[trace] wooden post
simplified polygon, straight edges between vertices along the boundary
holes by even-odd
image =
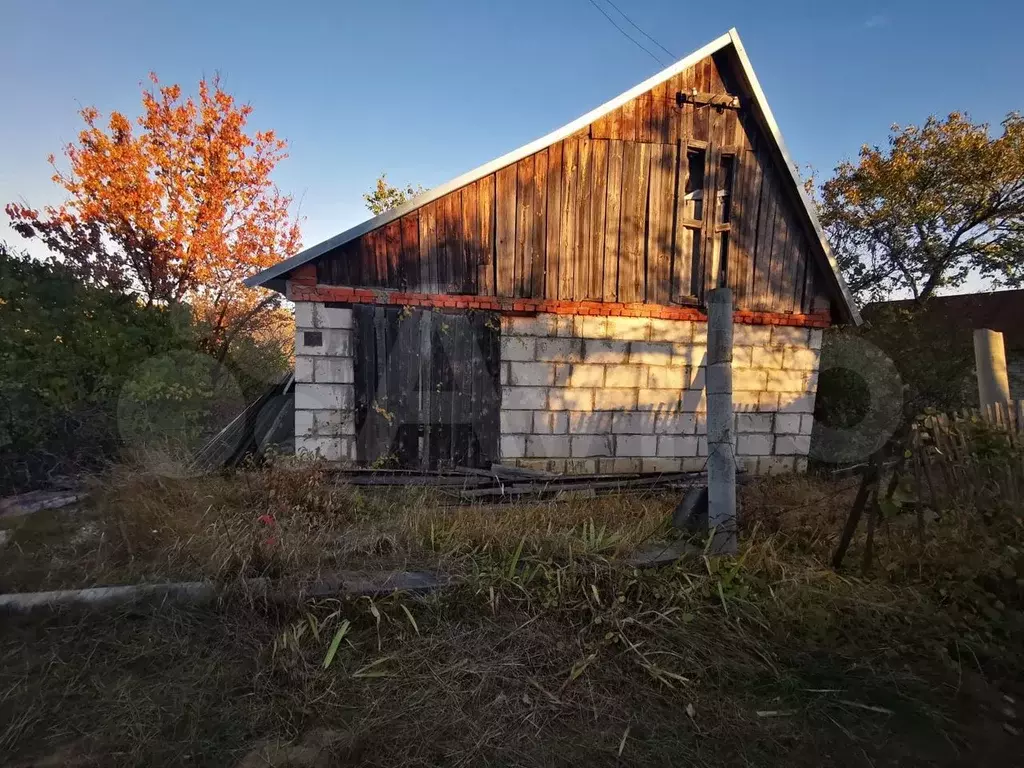
[[[983,412],[988,406],[1005,407],[1010,400],[1003,334],[989,329],[979,329],[974,331],[974,347],[980,406]]]
[[[732,393],[732,339],[733,333],[731,289],[718,288],[708,292],[708,332],[706,389],[707,393],[708,487],[708,523],[715,531],[710,551],[715,554],[736,554],[737,540],[734,443],[734,420]]]

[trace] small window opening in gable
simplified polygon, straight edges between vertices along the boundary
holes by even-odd
[[[687,152],[687,173],[684,194],[685,206],[684,210],[687,218],[698,220],[703,220],[705,167],[706,159],[706,150],[690,148]]]
[[[321,347],[323,343],[322,331],[305,331],[303,334],[303,347]]]

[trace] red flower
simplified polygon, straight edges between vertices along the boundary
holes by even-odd
[[[271,527],[274,527],[276,524],[275,518],[270,514],[263,514],[258,518],[258,522]]]

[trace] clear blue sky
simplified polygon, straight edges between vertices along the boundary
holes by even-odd
[[[361,196],[384,170],[392,181],[436,185],[566,123],[663,68],[619,33],[587,0],[437,0],[417,2],[183,1],[1,2],[5,41],[0,48],[0,204],[22,199],[34,206],[60,201],[45,157],[76,136],[80,104],[138,114],[139,84],[150,70],[189,89],[202,76],[219,72],[231,93],[254,106],[253,124],[278,131],[290,143],[290,157],[279,166],[276,182],[302,202],[304,244],[311,245],[367,217]],[[736,25],[796,161],[826,177],[839,160],[854,157],[861,143],[884,143],[891,123],[921,122],[928,114],[967,109],[974,118],[997,123],[1008,111],[1024,108],[1023,2],[1006,0],[874,2],[769,2],[691,3],[684,0],[615,0],[617,6],[679,58]],[[1,216],[0,238],[16,246],[24,243]],[[608,7],[626,29],[640,36]]]

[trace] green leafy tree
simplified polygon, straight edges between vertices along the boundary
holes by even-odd
[[[363,195],[367,208],[376,216],[402,204],[425,191],[423,187],[418,185],[414,188],[411,184],[404,187],[397,187],[388,183],[384,173],[377,179],[375,188],[370,192]]]
[[[909,294],[922,304],[939,289],[961,286],[971,273],[977,273],[1000,285],[1019,285],[1024,279],[1024,117],[1012,112],[1002,122],[1002,135],[991,137],[988,124],[973,124],[965,113],[953,113],[943,120],[931,116],[922,127],[893,125],[888,147],[863,146],[857,163],[843,162],[822,189],[821,219],[849,285],[862,300],[887,298],[898,293]]]

